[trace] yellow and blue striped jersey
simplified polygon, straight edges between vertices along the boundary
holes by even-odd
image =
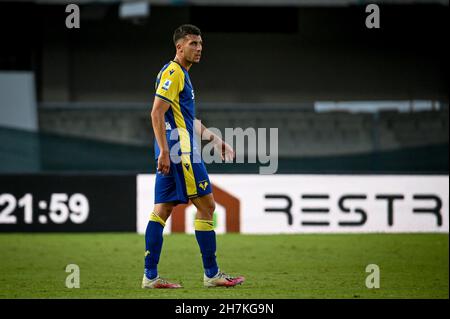
[[[181,154],[188,154],[192,152],[194,123],[195,115],[194,90],[187,70],[176,61],[171,61],[162,68],[157,77],[155,87],[156,91],[155,96],[160,98],[169,103],[171,107],[165,114],[166,129],[169,148],[173,144],[169,139],[171,130],[178,129]],[[155,138],[155,159],[159,156],[160,151]]]

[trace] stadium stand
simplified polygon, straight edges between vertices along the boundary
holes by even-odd
[[[341,111],[319,113],[305,111],[277,110],[275,105],[273,109],[241,112],[237,110],[216,110],[208,108],[200,112],[199,118],[209,127],[216,127],[224,134],[226,127],[235,128],[279,128],[279,156],[293,158],[297,157],[346,155],[448,143],[448,111],[432,111],[410,112],[385,111],[378,113],[353,113]],[[101,141],[121,143],[130,145],[151,146],[153,138],[148,109],[57,109],[43,108],[39,113],[40,128],[43,132],[90,138]]]

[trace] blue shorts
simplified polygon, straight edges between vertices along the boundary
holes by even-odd
[[[173,202],[177,204],[188,203],[188,199],[206,195],[212,193],[212,187],[203,160],[199,163],[194,163],[191,159],[190,163],[182,162],[176,164],[171,161],[170,166],[170,170],[168,176],[156,171],[155,194],[155,204]]]

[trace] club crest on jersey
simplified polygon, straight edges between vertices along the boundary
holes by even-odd
[[[166,80],[163,85],[162,88],[163,89],[167,91],[172,83],[172,81],[170,80]]]

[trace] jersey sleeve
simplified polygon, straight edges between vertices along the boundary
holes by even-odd
[[[176,68],[167,68],[161,75],[158,86],[157,86],[155,95],[171,104],[177,99],[180,92],[182,91],[184,83],[184,75],[182,71]]]

